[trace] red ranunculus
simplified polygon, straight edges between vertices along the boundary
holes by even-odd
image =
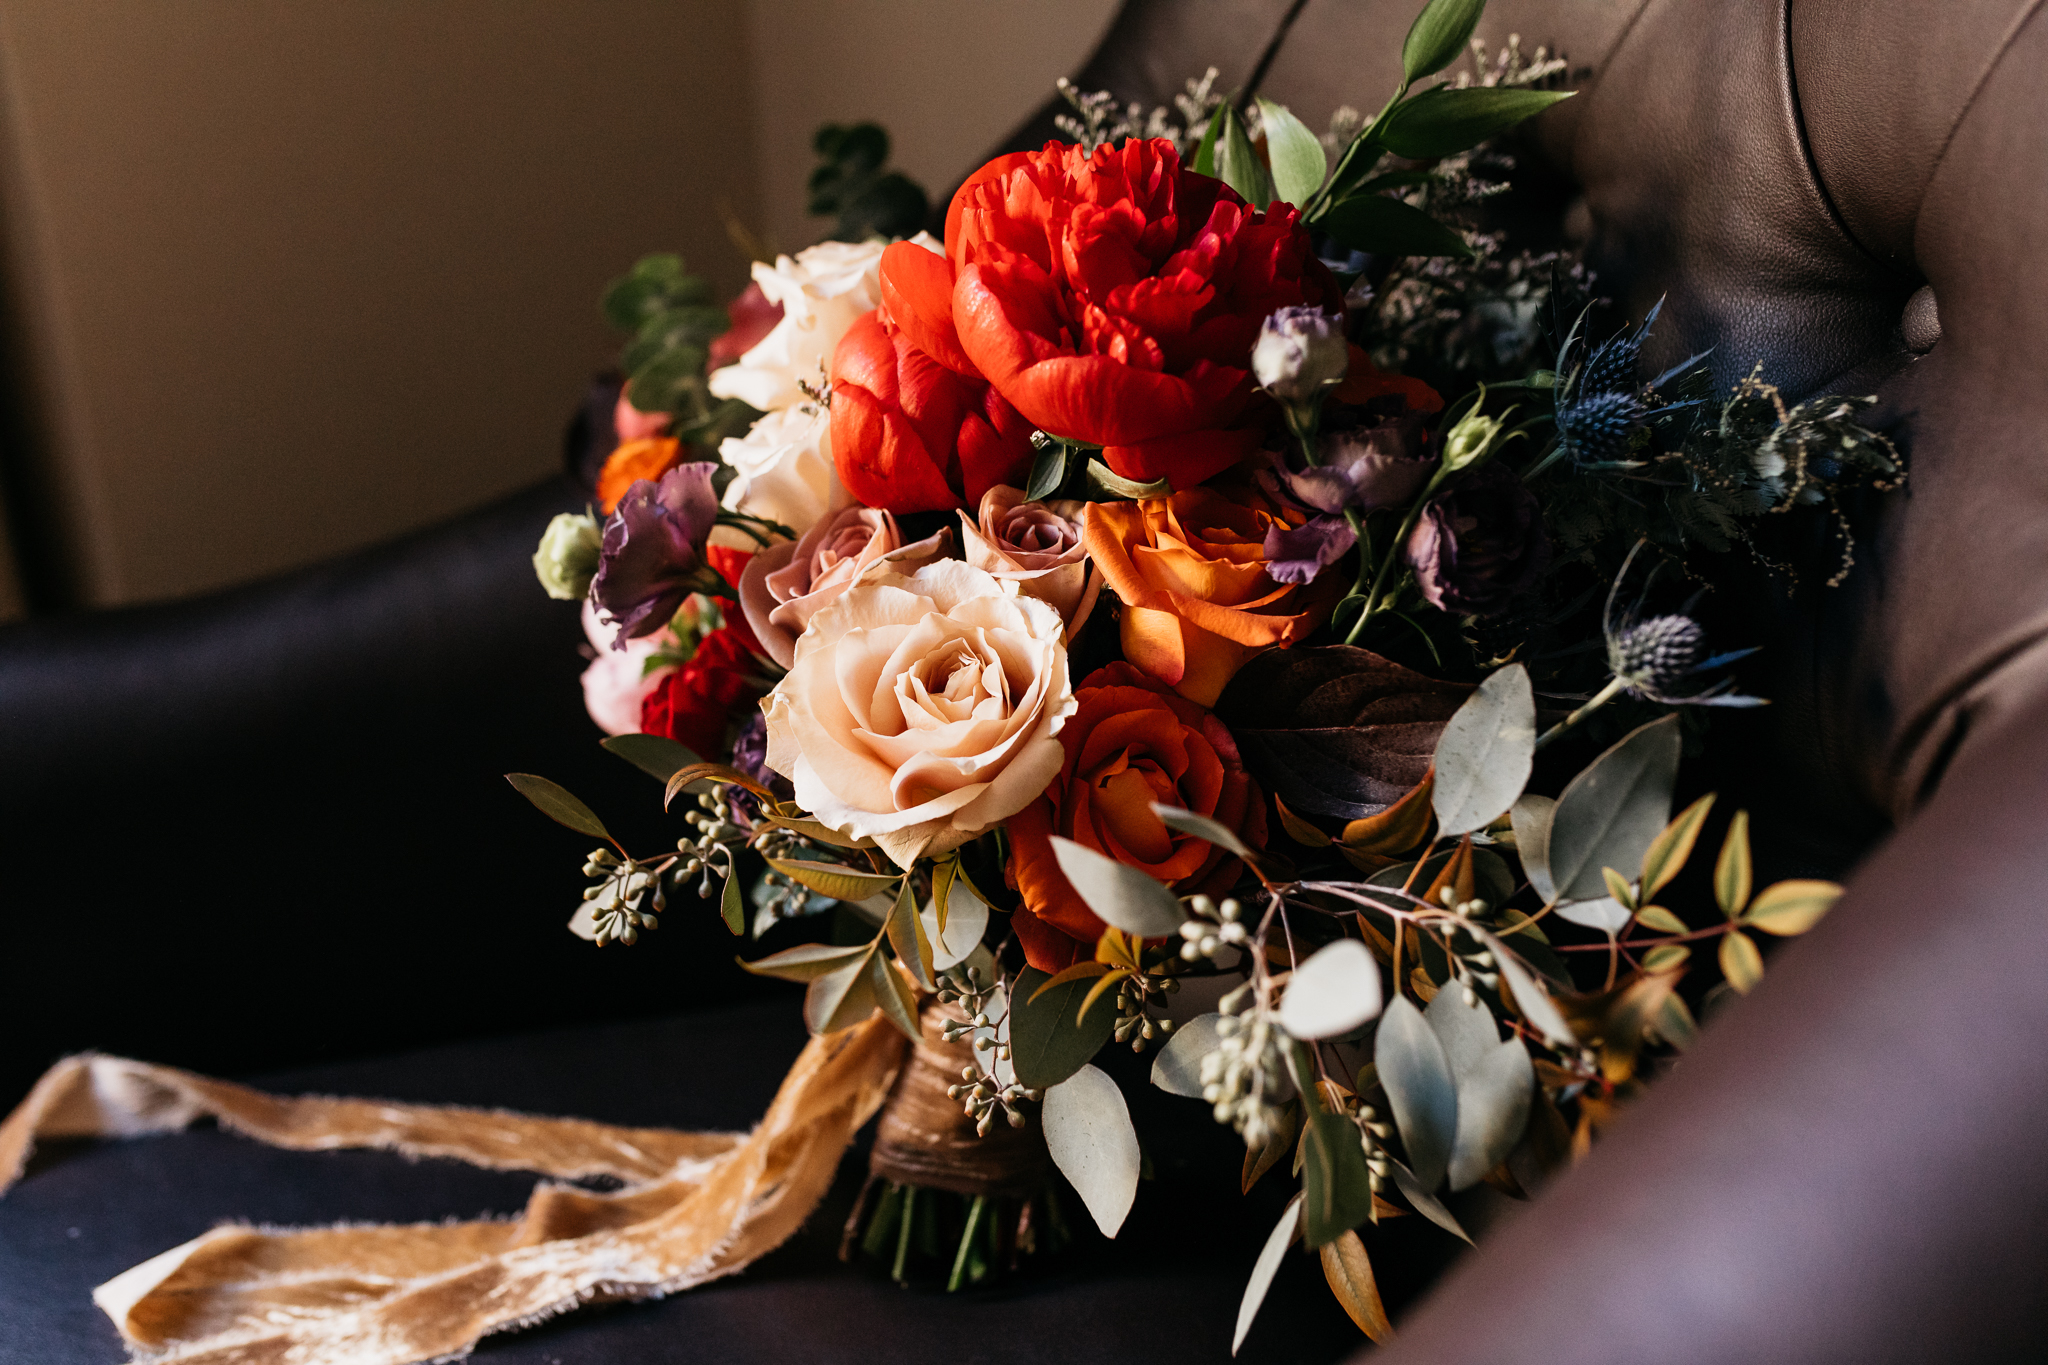
[[[741,711],[764,695],[758,680],[763,668],[750,632],[735,610],[736,623],[706,634],[689,661],[666,676],[642,703],[641,732],[676,740],[705,760],[723,759],[728,733]]]
[[[862,504],[894,513],[975,508],[989,487],[1024,483],[1032,461],[1031,425],[982,378],[946,367],[915,345],[910,336],[892,325],[886,305],[853,322],[834,353],[830,448],[841,482]],[[942,266],[944,261],[919,246],[900,244]]]
[[[945,261],[891,249],[880,266],[883,306],[916,346],[952,369],[979,373],[1030,422],[1052,434],[1103,445],[1106,464],[1128,479],[1169,478],[1177,489],[1194,486],[1251,452],[1258,437],[1242,420],[1255,392],[1249,357],[1263,319],[1283,305],[1339,306],[1340,293],[1290,205],[1254,211],[1220,181],[1186,170],[1167,140],[1132,140],[1088,154],[1065,143],[999,158],[968,178],[949,207]]]

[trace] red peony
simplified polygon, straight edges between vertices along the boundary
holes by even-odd
[[[892,248],[881,263],[882,306],[914,345],[954,371],[980,374],[1030,422],[1052,434],[1103,445],[1106,464],[1128,479],[1169,478],[1177,489],[1196,485],[1251,452],[1257,434],[1239,425],[1255,393],[1249,355],[1264,318],[1283,305],[1340,306],[1340,290],[1315,255],[1294,208],[1281,204],[1255,211],[1220,181],[1184,169],[1170,141],[1133,140],[1086,155],[1065,143],[999,158],[968,178],[949,208],[945,260]]]
[[[763,668],[753,636],[735,610],[735,623],[706,634],[690,660],[664,677],[642,703],[641,732],[673,739],[704,759],[716,760],[724,756],[727,733],[742,707],[749,707],[765,693],[758,680]]]
[[[1059,774],[1040,797],[1011,818],[1007,826],[1012,849],[1006,877],[1023,899],[1011,922],[1030,965],[1051,973],[1090,957],[1104,927],[1057,866],[1049,836],[1057,834],[1152,875],[1182,895],[1222,893],[1235,883],[1241,870],[1238,858],[1204,840],[1169,829],[1150,808],[1156,801],[1216,819],[1255,848],[1265,844],[1264,803],[1226,727],[1206,709],[1176,695],[1129,664],[1118,662],[1092,673],[1075,692],[1077,708],[1057,736],[1067,756]]]
[[[830,445],[840,481],[860,504],[896,513],[974,508],[991,486],[1025,483],[1032,462],[1031,425],[982,378],[943,366],[891,323],[886,305],[855,320],[834,352]],[[941,257],[907,242],[890,250],[906,249],[944,268]]]

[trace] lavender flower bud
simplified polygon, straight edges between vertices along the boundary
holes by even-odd
[[[1454,472],[1470,466],[1485,455],[1498,435],[1504,423],[1504,418],[1483,416],[1475,408],[1443,435],[1442,466],[1447,471]]]
[[[1310,306],[1293,306],[1277,310],[1266,319],[1252,353],[1252,368],[1261,386],[1281,401],[1294,406],[1314,400],[1324,388],[1342,381],[1348,368],[1348,349],[1338,318]]]
[[[560,600],[578,600],[584,597],[599,566],[601,533],[597,519],[587,514],[564,513],[554,517],[548,525],[532,558],[534,569],[541,584],[550,597]]]

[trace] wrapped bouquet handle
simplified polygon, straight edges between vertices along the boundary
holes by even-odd
[[[908,1048],[902,1033],[879,1015],[807,1044],[759,1124],[749,1133],[691,1133],[470,1109],[319,1097],[287,1098],[161,1066],[92,1054],[58,1062],[0,1127],[0,1191],[20,1175],[37,1139],[118,1136],[178,1130],[203,1117],[269,1145],[299,1150],[373,1147],[570,1180],[607,1175],[625,1184],[605,1194],[558,1183],[540,1184],[517,1219],[276,1231],[226,1224],[101,1284],[93,1295],[133,1350],[165,1365],[244,1365],[287,1358],[305,1365],[397,1365],[464,1354],[486,1334],[526,1326],[588,1302],[670,1294],[736,1272],[786,1240],[810,1214],[831,1183],[848,1142],[891,1092]]]

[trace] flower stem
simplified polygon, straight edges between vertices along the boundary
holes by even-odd
[[[1366,594],[1366,602],[1358,619],[1347,634],[1345,644],[1355,644],[1367,624],[1380,609],[1388,580],[1421,512],[1446,477],[1447,471],[1440,466],[1423,491],[1410,506],[1391,541]],[[1361,558],[1360,586],[1365,586],[1365,567],[1369,560]]]
[[[1584,719],[1588,715],[1621,693],[1625,687],[1624,680],[1614,677],[1586,702],[1538,738],[1535,747],[1540,750]]]
[[[947,1286],[947,1293],[956,1292],[960,1287],[966,1271],[970,1250],[985,1208],[986,1195],[976,1195],[971,1205],[965,1230],[960,1241]]]

